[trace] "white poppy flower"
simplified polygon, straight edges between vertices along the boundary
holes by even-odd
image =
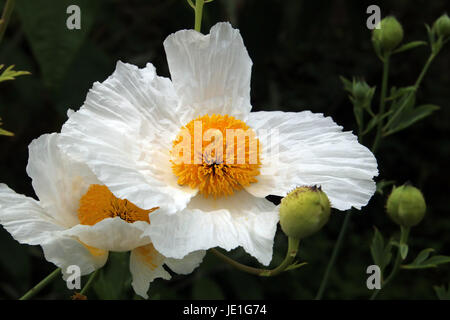
[[[30,144],[27,172],[32,179],[32,184],[39,201],[16,193],[5,185],[0,183],[0,223],[20,243],[32,245],[41,245],[46,259],[61,268],[65,279],[69,274],[65,273],[70,265],[78,265],[82,275],[88,274],[101,267],[106,263],[109,251],[131,251],[130,268],[133,280],[132,285],[136,293],[146,298],[150,282],[157,278],[170,279],[170,275],[163,267],[164,263],[176,273],[187,274],[193,271],[201,262],[205,253],[204,251],[193,252],[181,260],[167,258],[156,251],[149,237],[143,234],[149,223],[149,213],[153,210],[143,210],[127,200],[118,199],[99,181],[86,165],[73,160],[61,152],[57,145],[59,134],[42,135]]]
[[[152,224],[143,234],[150,236],[156,249],[167,257],[180,258],[195,250],[202,250],[218,246],[228,250],[241,246],[266,266],[271,262],[274,235],[278,219],[277,207],[264,198],[268,195],[283,196],[294,187],[301,185],[320,185],[336,209],[343,210],[365,206],[375,191],[373,177],[378,174],[376,160],[371,152],[359,142],[351,132],[344,132],[331,118],[309,112],[251,112],[250,95],[251,61],[239,32],[227,23],[217,23],[207,36],[192,30],[183,30],[169,36],[164,43],[171,79],[157,76],[153,65],[148,64],[142,70],[132,65],[118,62],[114,73],[102,83],[95,82],[80,110],[71,115],[62,130],[61,146],[65,152],[87,164],[102,182],[119,198],[127,198],[141,208],[161,208],[151,214]],[[217,161],[228,156],[226,152],[211,153],[206,142],[216,140],[202,134],[193,137],[192,144],[200,143],[200,159],[197,163],[178,161],[181,154],[177,148],[187,136],[195,131],[196,122],[203,128],[217,129],[224,137],[227,129],[239,129],[257,134],[250,140],[258,145],[257,151],[252,153],[249,147],[245,147],[245,160],[255,156],[256,162],[230,165]],[[192,153],[185,159],[193,159],[198,156],[194,147]],[[224,147],[234,144],[234,138],[230,141],[222,140]]]

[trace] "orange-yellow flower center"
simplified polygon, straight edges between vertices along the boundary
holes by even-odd
[[[206,115],[193,120],[183,127],[173,144],[172,153],[172,168],[174,173],[178,178],[178,184],[198,188],[199,192],[207,198],[210,194],[215,198],[225,195],[231,195],[235,191],[239,190],[257,181],[256,176],[260,175],[260,145],[255,133],[246,123],[228,115],[214,115]]]
[[[89,225],[93,225],[106,218],[120,217],[122,219],[130,223],[138,221],[144,221],[150,223],[148,214],[158,208],[158,207],[147,210],[142,209],[125,199],[116,198],[106,186],[94,184],[89,187],[88,191],[84,194],[80,200],[78,212],[78,216],[80,224]]]

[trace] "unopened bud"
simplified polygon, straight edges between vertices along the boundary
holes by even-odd
[[[433,25],[433,30],[437,36],[447,37],[450,36],[450,20],[449,15],[445,14],[438,18]]]
[[[398,224],[405,227],[411,227],[420,223],[424,216],[426,211],[426,204],[423,196],[420,190],[410,185],[404,185],[399,187],[395,187],[388,198],[386,208],[388,214],[393,221]]]
[[[402,26],[397,19],[392,16],[388,16],[380,21],[379,28],[374,28],[372,35],[372,41],[375,47],[379,47],[382,52],[390,52],[393,50],[402,42],[404,34]]]
[[[299,239],[305,238],[321,229],[328,221],[330,214],[330,203],[328,197],[320,188],[314,187],[298,187],[289,193],[286,197],[282,199],[279,210],[280,214],[280,222],[282,230],[287,236]]]

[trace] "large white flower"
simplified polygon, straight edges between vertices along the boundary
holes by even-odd
[[[201,262],[205,252],[199,251],[189,254],[182,260],[167,258],[156,251],[149,237],[143,234],[149,223],[149,210],[143,210],[127,200],[118,199],[100,182],[86,165],[73,160],[61,152],[57,145],[59,134],[42,135],[30,144],[27,172],[32,179],[32,184],[39,201],[16,193],[4,184],[0,184],[0,222],[9,233],[20,243],[32,245],[41,245],[46,259],[61,268],[65,279],[68,275],[67,270],[69,265],[78,265],[82,275],[88,274],[101,267],[106,263],[109,251],[131,251],[130,262],[130,269],[133,279],[132,285],[136,293],[146,298],[150,282],[157,278],[170,279],[170,275],[163,267],[164,263],[176,273],[187,274],[193,271]]]
[[[274,112],[250,112],[250,81],[252,64],[239,32],[227,23],[217,23],[207,36],[192,30],[183,30],[169,36],[164,44],[172,80],[157,76],[153,64],[140,69],[135,66],[118,62],[114,73],[102,83],[95,82],[80,110],[72,115],[63,127],[61,145],[65,152],[87,164],[102,182],[119,198],[126,198],[142,208],[161,208],[151,214],[152,224],[144,234],[150,236],[156,249],[166,256],[181,258],[193,251],[219,246],[228,250],[241,246],[263,264],[268,265],[272,256],[273,240],[278,220],[277,207],[264,198],[268,195],[284,195],[297,185],[320,185],[336,209],[345,210],[354,207],[359,209],[368,203],[375,190],[373,178],[378,173],[376,159],[368,149],[357,142],[357,138],[350,132],[344,132],[331,118],[305,111],[296,113]],[[225,135],[229,128],[257,134],[248,138],[248,142],[255,142],[258,148],[244,147],[245,163],[229,164],[218,160],[235,159],[239,148],[233,138],[226,141]],[[212,152],[211,145],[226,147],[223,151]],[[192,146],[192,150],[178,149],[183,143]],[[230,144],[237,152],[229,158]],[[177,161],[186,155],[191,162]],[[222,140],[218,140],[217,131],[222,135]],[[204,131],[194,134],[199,127]]]

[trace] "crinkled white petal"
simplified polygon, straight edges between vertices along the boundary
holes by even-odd
[[[95,250],[93,255],[79,240],[59,235],[64,229],[52,216],[47,214],[37,201],[16,193],[3,184],[0,184],[0,222],[4,227],[15,239],[21,243],[32,245],[41,245],[46,259],[61,268],[64,276],[67,276],[67,267],[71,265],[79,265],[82,275],[87,274],[103,266],[107,259],[107,252],[100,253],[100,250]]]
[[[147,292],[150,284],[154,279],[159,278],[167,280],[171,278],[170,274],[163,268],[165,258],[153,248],[151,244],[144,247],[137,248],[132,251],[130,257],[130,269],[132,276],[132,286],[136,293],[146,299],[148,298]]]
[[[129,64],[118,62],[115,73],[102,83],[95,83],[87,96],[85,103],[80,110],[72,114],[63,127],[59,146],[71,156],[80,161],[85,162],[116,197],[129,200],[142,209],[149,209],[159,206],[166,206],[168,211],[180,211],[197,191],[179,186],[175,183],[168,184],[165,178],[170,170],[171,162],[167,160],[163,166],[155,164],[155,153],[163,153],[167,155],[180,128],[187,120],[182,116],[187,112],[185,108],[178,107],[176,95],[169,79],[156,76],[155,68],[150,64],[141,69]]]
[[[376,185],[373,178],[378,175],[377,162],[371,151],[357,142],[357,137],[350,132],[345,132],[329,117],[307,111],[297,113],[277,111],[273,112],[255,112],[250,114],[247,124],[255,130],[262,133],[259,137],[261,141],[263,163],[260,176],[257,177],[259,182],[251,184],[246,190],[256,196],[264,197],[270,194],[284,196],[295,187],[305,185],[320,185],[330,199],[332,206],[340,210],[346,210],[354,207],[358,209],[366,205],[376,190]]]
[[[235,29],[228,23],[218,23],[210,29],[209,35],[204,35],[194,30],[182,30],[168,36],[164,43],[167,58],[173,84],[180,100],[181,105],[195,112],[194,116],[206,114],[227,114],[245,120],[251,108],[250,101],[250,83],[252,62],[245,47],[239,30]]]
[[[63,226],[59,225],[57,221],[51,216],[47,214],[37,201],[31,198],[18,194],[9,188],[4,184],[0,184],[0,223],[18,242],[31,245],[39,245],[49,240],[52,236],[53,232],[63,230]]]
[[[137,221],[133,223],[129,223],[119,217],[107,218],[102,220],[91,226],[89,225],[77,225],[60,233],[60,234],[75,237],[89,246],[104,250],[121,252],[125,251],[129,251],[133,249],[150,243],[151,242],[149,238],[142,235],[143,231],[150,225],[146,222],[142,221]]]
[[[79,267],[82,275],[90,274],[92,272],[102,267],[106,262],[108,258],[108,251],[105,251],[96,249],[90,250],[78,240],[70,237],[62,236],[54,236],[43,244],[42,245],[46,260],[51,262],[61,268],[64,280],[74,272],[68,269],[71,266],[75,266]]]
[[[87,191],[91,184],[99,184],[98,180],[89,168],[84,164],[73,160],[63,153],[57,146],[59,135],[55,133],[51,134],[45,134],[34,140],[29,146],[29,159],[27,167],[27,173],[32,179],[32,184],[36,194],[40,200],[40,204],[48,214],[52,215],[58,222],[66,227],[70,227],[79,223],[77,215],[77,211],[79,204],[79,200]]]
[[[149,235],[156,249],[167,257],[181,259],[191,252],[217,247],[221,247],[228,250],[241,246],[250,254],[255,257],[264,265],[268,265],[272,257],[273,241],[278,220],[278,211],[275,205],[265,199],[255,197],[244,191],[240,191],[227,198],[223,197],[216,200],[199,195],[192,199],[187,208],[175,214],[170,215],[161,210],[157,210],[150,215],[151,225],[144,233]]]
[[[192,273],[201,263],[206,253],[203,249],[198,251],[192,252],[181,259],[166,258],[165,263],[173,272],[180,274],[184,274],[184,275]]]

